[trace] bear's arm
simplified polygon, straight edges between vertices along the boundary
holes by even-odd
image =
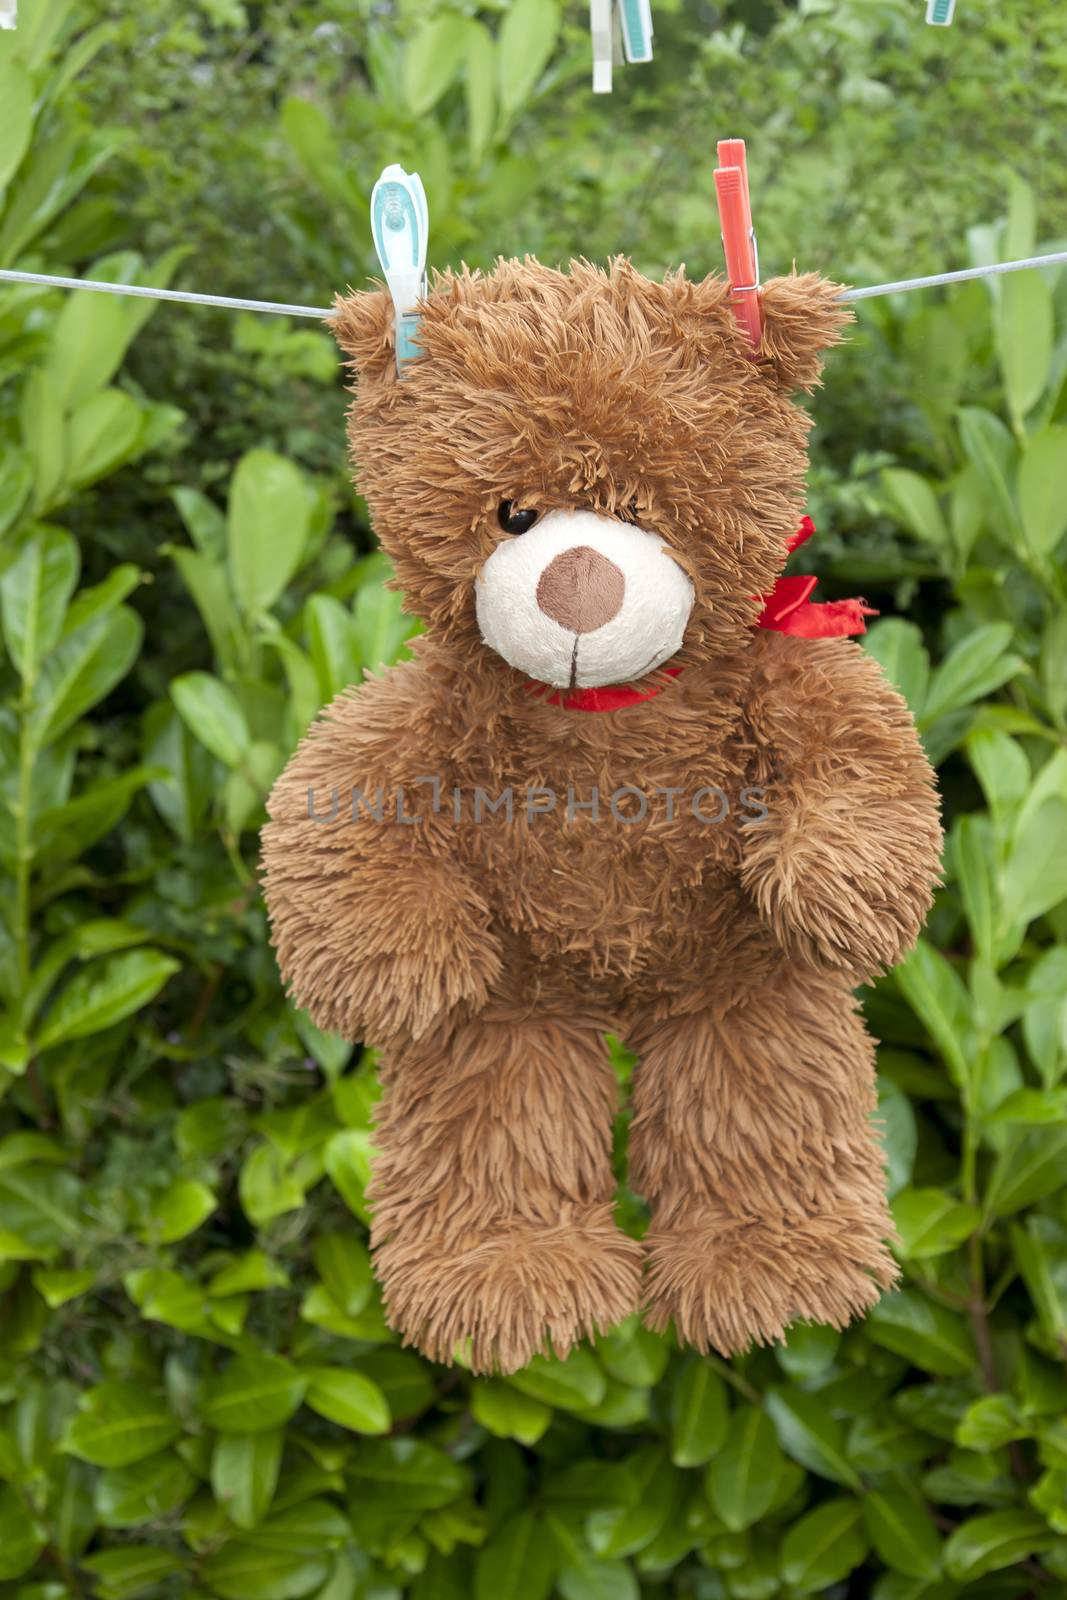
[[[842,640],[807,641],[765,633],[760,640],[746,718],[765,792],[766,817],[744,828],[742,881],[784,947],[861,981],[895,965],[915,942],[938,883],[942,837],[935,780],[905,701],[886,681],[879,665],[856,644]]]
[[[293,999],[325,1030],[378,1045],[399,1034],[419,1038],[457,1009],[478,1010],[501,966],[485,903],[447,848],[447,831],[434,829],[429,787],[417,781],[435,770],[434,737],[404,693],[408,672],[394,668],[382,678],[341,694],[313,724],[275,785],[268,802],[269,821],[262,833],[264,889],[280,970]],[[398,795],[403,814],[419,820],[397,821]]]

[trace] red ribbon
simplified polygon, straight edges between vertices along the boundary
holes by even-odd
[[[810,599],[818,583],[815,576],[780,576],[771,592],[758,597],[763,601],[763,608],[755,624],[759,628],[802,638],[844,637],[866,632],[865,617],[878,614],[861,599],[856,598],[830,602],[814,602]],[[617,685],[569,690],[549,690],[551,686],[532,680],[525,687],[548,704],[562,706],[566,709],[593,712],[610,712],[653,698],[666,686],[662,684],[643,689]],[[786,543],[789,554],[808,540],[817,531],[811,517],[804,515],[797,531]],[[669,667],[662,670],[669,678],[678,676],[682,668]]]
[[[798,637],[811,638],[842,637],[863,634],[866,630],[865,617],[878,614],[860,598],[821,603],[812,602],[810,598],[818,582],[814,576],[782,576],[777,579],[771,592],[761,596],[763,609],[756,623],[757,627]],[[796,533],[786,543],[790,553],[808,540],[817,531],[811,518],[805,514]]]

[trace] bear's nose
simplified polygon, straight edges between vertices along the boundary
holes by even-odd
[[[537,586],[536,597],[540,610],[567,630],[579,634],[591,633],[613,619],[622,607],[625,589],[624,573],[613,562],[589,546],[579,545],[557,555],[542,572]]]

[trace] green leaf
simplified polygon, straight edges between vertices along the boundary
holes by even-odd
[[[994,872],[996,849],[995,833],[989,817],[972,815],[960,818],[954,836],[956,869],[962,900],[977,952],[992,962],[1000,917],[998,895]]]
[[[206,1185],[191,1179],[178,1179],[153,1201],[146,1214],[144,1232],[146,1238],[161,1243],[174,1243],[194,1232],[217,1209],[218,1201],[214,1194]]]
[[[993,622],[980,625],[959,640],[933,674],[920,720],[921,728],[930,727],[939,718],[990,694],[1022,669],[1023,664],[1018,657],[1006,654],[1013,636],[1011,623]]]
[[[948,1376],[967,1374],[973,1369],[976,1357],[969,1331],[963,1319],[945,1306],[927,1299],[915,1290],[904,1290],[885,1295],[868,1314],[866,1333],[874,1342],[904,1357],[928,1372]]]
[[[868,1551],[868,1542],[863,1529],[862,1508],[856,1500],[838,1498],[829,1501],[799,1519],[787,1532],[781,1546],[780,1569],[782,1578],[796,1594],[821,1594],[843,1579],[863,1561]]]
[[[145,423],[145,414],[140,405],[129,395],[119,389],[109,388],[90,395],[75,406],[66,424],[66,474],[73,487],[82,488],[108,475],[137,454]]]
[[[127,1465],[108,1468],[97,1480],[95,1492],[96,1511],[102,1526],[115,1529],[129,1528],[170,1517],[182,1507],[199,1483],[196,1476],[174,1451],[164,1451],[158,1455]]]
[[[959,1086],[967,1081],[969,1062],[965,1049],[971,1010],[970,997],[955,970],[945,958],[921,938],[902,963],[895,969],[894,978],[909,1004],[925,1025],[951,1072],[954,1082]]]
[[[897,1194],[892,1201],[893,1219],[901,1239],[900,1252],[904,1259],[924,1259],[944,1254],[958,1245],[977,1228],[979,1220],[977,1208],[959,1201],[940,1189],[910,1189]]]
[[[963,1581],[973,1581],[987,1574],[1013,1565],[1046,1548],[1056,1539],[1044,1519],[1029,1510],[1013,1508],[976,1516],[958,1526],[947,1540],[944,1549],[945,1568],[950,1577]]]
[[[428,1409],[434,1403],[435,1393],[432,1371],[415,1353],[382,1347],[357,1357],[358,1369],[374,1380],[386,1397],[392,1416],[398,1421],[409,1419]]]
[[[192,734],[214,755],[230,768],[239,767],[250,749],[251,735],[245,715],[234,692],[220,680],[205,672],[194,671],[173,679],[171,693],[176,708]]]
[[[0,1580],[18,1579],[33,1567],[46,1544],[46,1540],[37,1522],[14,1488],[6,1484],[0,1484]],[[0,90],[3,85],[2,71],[0,73]]]
[[[16,446],[13,441],[0,442],[0,534],[5,534],[22,512],[33,486],[32,473],[28,459]]]
[[[964,449],[979,475],[990,508],[987,515],[991,525],[1003,542],[1009,545],[1022,538],[1021,519],[1010,487],[1017,453],[1012,435],[999,418],[981,407],[963,407],[959,413],[959,426]]]
[[[596,1356],[608,1377],[617,1383],[634,1388],[652,1388],[662,1379],[668,1360],[668,1349],[662,1337],[644,1328],[637,1316],[633,1316],[617,1328],[599,1337],[595,1344]]]
[[[496,80],[495,43],[489,32],[481,22],[470,20],[466,32],[466,64],[465,81],[467,109],[469,155],[472,167],[477,167],[488,149],[495,127],[495,88]]]
[[[889,468],[882,471],[882,484],[893,509],[897,512],[907,528],[921,540],[943,550],[951,549],[951,542],[936,494],[926,479],[907,469]]]
[[[306,1369],[308,1381],[306,1404],[320,1415],[337,1424],[358,1433],[368,1435],[388,1433],[392,1421],[388,1404],[379,1386],[363,1374],[342,1368],[325,1366]]]
[[[783,1464],[774,1425],[764,1411],[755,1406],[746,1406],[731,1417],[726,1441],[707,1469],[706,1489],[713,1508],[729,1530],[740,1531],[759,1521],[774,1501]]]
[[[499,92],[500,104],[506,117],[511,118],[530,96],[553,52],[561,22],[557,0],[514,0],[505,13],[498,36]]]
[[[873,1409],[857,1417],[850,1428],[848,1438],[848,1457],[859,1472],[877,1472],[893,1470],[912,1463],[923,1461],[939,1449],[938,1441],[920,1431],[887,1407]]]
[[[27,727],[32,742],[40,748],[56,740],[103,698],[124,677],[138,655],[144,631],[140,620],[131,609],[122,606],[109,613],[96,615],[77,630],[65,636],[44,662],[34,690],[33,703]]]
[[[0,1172],[0,1221],[3,1227],[29,1247],[34,1256],[48,1258],[77,1239],[81,1230],[80,1207],[82,1186],[71,1173],[41,1170],[31,1166]]]
[[[690,1358],[682,1369],[672,1396],[671,1411],[671,1459],[676,1466],[684,1468],[703,1465],[713,1457],[725,1442],[729,1427],[729,1409],[724,1381],[708,1362],[699,1358]]]
[[[841,1333],[833,1327],[800,1323],[790,1329],[786,1340],[775,1348],[775,1356],[783,1371],[799,1385],[805,1387],[830,1371],[833,1366],[841,1344]]]
[[[1014,1398],[1007,1394],[985,1395],[968,1406],[956,1430],[956,1442],[963,1448],[978,1451],[993,1451],[1008,1443],[1026,1436],[1029,1430],[1027,1425],[1021,1418]]]
[[[859,1477],[847,1459],[844,1431],[841,1423],[832,1416],[816,1394],[776,1386],[766,1392],[764,1403],[776,1428],[782,1448],[805,1468],[835,1482],[854,1488],[860,1488]]]
[[[467,1476],[461,1467],[442,1451],[423,1441],[406,1437],[378,1440],[370,1440],[360,1446],[348,1468],[347,1475],[355,1500],[364,1508],[380,1507],[389,1510],[423,1511],[447,1505],[460,1496],[467,1486]]]
[[[431,110],[455,79],[467,45],[468,25],[461,16],[446,13],[426,18],[420,23],[404,52],[404,83],[407,106],[414,116],[421,117]]]
[[[223,1433],[216,1439],[211,1462],[211,1484],[216,1500],[236,1526],[245,1530],[253,1529],[269,1510],[277,1486],[284,1442],[284,1432],[278,1429],[248,1434]]]
[[[504,1595],[514,1600],[547,1600],[552,1590],[555,1564],[552,1544],[545,1536],[544,1528],[530,1511],[524,1511],[503,1523],[478,1553],[475,1571],[475,1600],[501,1600]]]
[[[120,364],[128,342],[126,308],[117,297],[103,296],[91,291],[73,291],[65,296],[55,323],[46,364],[65,408],[77,407],[110,382]]]
[[[75,860],[114,828],[126,815],[133,797],[148,784],[166,775],[160,767],[141,766],[129,769],[117,778],[100,781],[75,799],[60,806],[46,809],[36,820],[35,832],[39,853],[47,856],[52,866]]]
[[[262,643],[279,655],[286,673],[289,693],[289,710],[291,714],[296,738],[301,737],[322,706],[318,674],[310,658],[294,642],[283,635],[265,637]]]
[[[621,1560],[599,1560],[586,1556],[579,1564],[563,1566],[557,1576],[557,1589],[561,1600],[639,1600],[638,1583],[629,1565]]]
[[[1030,764],[1021,745],[1004,732],[989,728],[980,728],[969,734],[966,743],[966,751],[996,820],[998,832],[1005,833],[1008,820],[1029,791],[1032,781]]]
[[[1043,555],[1051,555],[1067,530],[1067,500],[1062,487],[1063,464],[1067,457],[1067,427],[1049,427],[1025,439],[1018,475],[1018,494],[1023,527],[1030,546]]]
[[[987,1218],[1009,1216],[1056,1192],[1062,1186],[1064,1165],[1067,1160],[1067,1126],[1030,1128],[1013,1133],[1000,1151],[987,1184],[984,1201],[984,1212]]]
[[[362,670],[353,620],[348,610],[335,598],[326,594],[317,594],[310,598],[305,609],[305,623],[310,657],[317,676],[321,704],[328,704],[345,687],[359,681]]]
[[[143,1384],[132,1380],[109,1380],[89,1390],[81,1399],[82,1410],[68,1424],[61,1446],[65,1452],[98,1467],[118,1467],[141,1461],[163,1450],[181,1435],[181,1426],[164,1401]]]
[[[369,1254],[364,1244],[350,1234],[334,1233],[322,1234],[315,1242],[312,1253],[313,1262],[333,1300],[345,1315],[354,1316],[363,1310],[373,1294],[374,1280]]]
[[[240,1433],[258,1433],[272,1430],[287,1421],[299,1407],[305,1396],[308,1381],[292,1364],[282,1358],[265,1354],[248,1354],[236,1357],[222,1374],[209,1379],[205,1387],[202,1412],[205,1423],[221,1432]]]
[[[353,632],[364,671],[375,671],[394,662],[401,655],[403,642],[411,636],[416,626],[412,619],[403,614],[403,596],[383,583],[365,584],[357,593],[353,608]]]
[[[197,490],[183,486],[172,490],[171,498],[200,554],[211,564],[220,565],[225,562],[227,550],[226,519],[216,503]]]
[[[307,542],[312,506],[309,490],[299,470],[286,459],[260,448],[243,455],[231,482],[228,517],[228,552],[233,590],[246,617],[254,621],[275,602],[298,567]]]
[[[153,803],[165,822],[183,842],[190,844],[210,804],[213,764],[210,754],[192,735],[170,701],[161,699],[150,706],[144,718],[143,739],[143,756],[152,766],[166,769],[167,777],[150,783],[149,793]]]
[[[1041,397],[1049,374],[1054,342],[1054,320],[1052,294],[1049,284],[1039,271],[1008,274],[1001,282],[994,325],[1009,410],[1017,426]]]
[[[288,1287],[290,1280],[286,1269],[259,1250],[252,1250],[235,1259],[215,1273],[207,1285],[209,1294],[215,1297],[222,1297],[266,1290],[272,1288]]]
[[[249,1220],[257,1227],[262,1227],[278,1216],[297,1210],[304,1205],[306,1192],[303,1184],[278,1151],[271,1144],[265,1143],[254,1147],[241,1167],[238,1189],[242,1208]]]
[[[681,1503],[684,1480],[678,1471],[668,1464],[664,1450],[658,1444],[642,1448],[627,1456],[619,1463],[614,1482],[614,1490],[621,1498],[622,1504],[596,1509],[586,1518],[585,1533],[589,1546],[599,1558],[616,1558],[631,1555],[643,1549],[659,1534]]]
[[[246,1540],[234,1540],[207,1557],[201,1568],[203,1578],[213,1593],[225,1600],[298,1600],[320,1586],[328,1578],[331,1563],[327,1557],[313,1554],[283,1553]]]
[[[79,1565],[96,1575],[98,1581],[94,1590],[101,1600],[133,1600],[142,1596],[158,1596],[167,1579],[185,1569],[185,1562],[173,1552],[156,1547],[128,1545],[79,1558]]]
[[[926,1510],[905,1492],[896,1490],[870,1490],[863,1500],[864,1521],[874,1549],[891,1570],[913,1577],[934,1579],[941,1571],[941,1541],[937,1529]]]
[[[146,1006],[180,967],[180,963],[156,950],[140,949],[123,952],[91,964],[75,975],[51,1005],[37,1039],[37,1048],[43,1049],[101,1032]]]
[[[918,1136],[914,1109],[907,1095],[892,1080],[880,1077],[877,1084],[878,1100],[877,1116],[880,1126],[878,1134],[887,1172],[887,1191],[891,1197],[910,1182],[916,1155]]]
[[[529,1447],[535,1445],[552,1421],[552,1407],[519,1392],[514,1387],[496,1379],[477,1380],[472,1386],[470,1400],[472,1414],[475,1420],[497,1437],[512,1438]]]
[[[0,61],[0,198],[13,175],[17,172],[29,145],[34,119],[34,88],[30,77],[22,63],[9,57]]]
[[[364,1196],[370,1177],[373,1145],[370,1133],[364,1130],[346,1129],[332,1136],[325,1147],[324,1158],[326,1172],[347,1206],[361,1221],[368,1222],[370,1215]]]
[[[171,546],[163,552],[170,555],[192,597],[209,636],[214,653],[223,669],[230,671],[235,670],[239,658],[241,626],[230,592],[225,570],[222,566],[210,561],[197,551]]]
[[[39,512],[62,498],[60,490],[66,467],[65,431],[63,425],[62,395],[54,376],[39,368],[30,374],[24,384],[20,406],[20,423],[22,439],[32,467],[34,484],[33,509]],[[0,259],[5,254],[0,246]]]
[[[520,1371],[510,1376],[506,1381],[521,1392],[548,1405],[565,1409],[580,1409],[599,1405],[606,1393],[606,1378],[592,1355],[585,1348],[577,1347],[564,1361],[554,1357],[537,1356]]]
[[[77,582],[80,563],[77,544],[65,530],[47,525],[41,527],[23,546],[0,580],[0,599],[5,643],[12,660],[26,685],[34,683],[40,663],[58,642],[69,602]]]
[[[206,1322],[208,1307],[204,1291],[195,1283],[178,1273],[166,1268],[144,1268],[127,1273],[123,1280],[125,1288],[144,1319],[162,1322],[179,1329],[194,1331],[202,1336],[208,1331]]]
[[[83,1294],[94,1286],[96,1274],[91,1270],[58,1270],[35,1268],[32,1274],[33,1285],[51,1310],[57,1309]]]
[[[1022,1026],[1027,1049],[1046,1087],[1053,1087],[1059,1080],[1067,1063],[1067,945],[1059,944],[1044,951],[1031,968],[1026,981],[1027,1000],[1023,1011]]]
[[[1067,897],[1067,801],[1056,794],[1043,801],[1036,813],[1015,839],[1001,876],[1001,890],[1004,922],[1008,925],[1030,922],[1050,911]]]
[[[629,1565],[621,1560],[600,1560],[588,1550],[569,1515],[551,1512],[547,1519],[548,1530],[556,1547],[559,1565],[557,1588],[562,1600],[638,1600],[639,1593],[637,1581]]]

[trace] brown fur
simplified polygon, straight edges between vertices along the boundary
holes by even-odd
[[[474,1368],[513,1370],[549,1344],[559,1352],[645,1303],[653,1327],[673,1320],[683,1341],[726,1352],[778,1338],[795,1317],[843,1325],[894,1279],[880,1158],[871,1123],[873,1050],[851,995],[854,984],[893,964],[917,936],[938,872],[940,833],[933,778],[904,703],[854,642],[797,640],[752,628],[802,510],[808,420],[788,392],[817,383],[821,352],[846,318],[835,287],[813,276],[776,279],[763,288],[764,344],[752,360],[720,280],[648,282],[623,261],[556,272],[530,261],[436,279],[421,324],[424,359],[396,378],[389,297],[377,291],[339,301],[338,333],[358,376],[350,429],[360,482],[411,609],[428,621],[413,660],[340,695],[312,728],[275,787],[264,837],[266,888],[280,964],[295,998],[324,1027],[381,1045],[385,1094],[376,1144],[373,1239],[390,1317],[405,1339],[444,1361],[465,1341]],[[545,704],[479,637],[472,596],[476,575],[501,537],[496,508],[506,498],[526,507],[625,511],[665,540],[697,592],[683,645],[656,698],[600,715]],[[630,1180],[652,1205],[652,1226],[641,1246],[615,1228],[610,1150],[617,1095],[602,1036],[610,1028],[638,1048]],[[412,823],[349,817],[348,797],[402,786]],[[524,793],[572,788],[579,803],[600,789],[601,817],[565,805],[528,819]],[[725,789],[731,810],[719,827],[695,819],[688,799],[703,786]],[[643,821],[613,820],[606,797],[627,784],[654,798]],[[493,797],[513,786],[515,815],[472,815],[476,787]],[[766,819],[747,817],[739,796],[747,784],[765,788]],[[340,791],[337,822],[308,821],[308,789],[321,816]],[[670,809],[658,787],[685,791]]]

